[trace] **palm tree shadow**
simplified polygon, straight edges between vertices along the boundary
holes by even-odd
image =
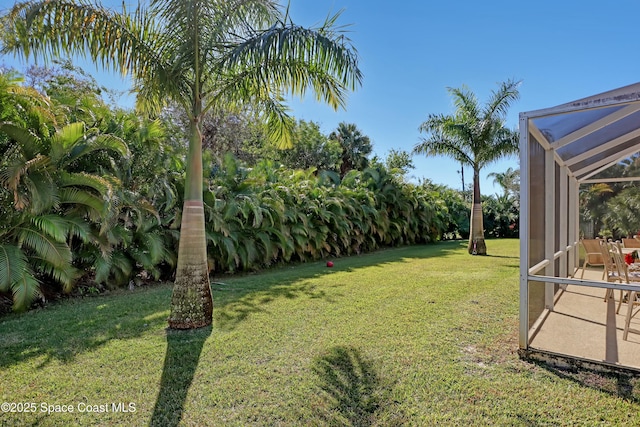
[[[161,426],[165,427],[178,426],[181,420],[188,391],[192,383],[204,343],[211,334],[213,328],[209,326],[192,331],[183,331],[167,330],[167,345],[160,386],[152,417],[149,426]]]
[[[314,361],[312,370],[319,380],[318,386],[321,395],[324,399],[324,410],[318,413],[319,418],[324,422],[331,424],[338,422],[347,425],[361,426],[374,424],[372,418],[380,405],[374,393],[378,384],[378,376],[370,363],[363,359],[358,350],[348,347],[337,346],[330,349],[328,353]]]
[[[402,412],[397,410],[396,403],[389,399],[389,388],[382,385],[380,379],[371,362],[366,360],[357,349],[351,347],[337,346],[332,348],[324,355],[315,359],[311,368],[318,380],[316,398],[321,401],[314,405],[316,421],[319,425],[332,425],[365,426],[378,425],[381,421],[385,425],[402,425],[405,421]]]

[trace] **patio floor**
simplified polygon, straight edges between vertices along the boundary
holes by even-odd
[[[604,302],[605,289],[572,285],[568,285],[567,289],[557,295],[554,310],[549,313],[530,343],[531,349],[569,356],[605,364],[640,370],[640,334],[630,332],[626,342],[622,338],[627,305],[623,304],[619,314],[615,313],[620,291],[615,291],[616,301],[611,300]],[[602,270],[585,270],[585,279],[601,280]],[[640,314],[631,320],[631,329],[640,329]],[[580,269],[576,276],[580,275]]]

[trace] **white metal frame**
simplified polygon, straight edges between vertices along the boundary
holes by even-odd
[[[633,154],[640,152],[640,144],[623,149],[578,170],[572,170],[571,166],[626,143],[634,138],[640,138],[640,122],[637,129],[617,138],[602,143],[597,147],[564,161],[555,151],[608,126],[614,125],[618,121],[640,111],[640,82],[632,85],[555,107],[520,114],[519,120],[520,140],[520,209],[520,314],[519,345],[521,349],[528,350],[531,337],[544,319],[546,313],[553,311],[556,284],[562,287],[570,284],[607,289],[634,290],[634,285],[577,279],[572,277],[579,265],[579,187],[581,183],[586,184],[601,182],[620,182],[640,180],[640,177],[601,179],[591,179],[599,172]],[[530,214],[530,134],[545,151],[545,210],[536,214],[545,215],[544,259],[529,266]],[[620,106],[623,107],[555,141],[549,141],[533,121],[538,118],[609,107]],[[529,328],[529,282],[545,283],[544,310],[536,322]],[[556,217],[560,234],[558,247],[555,246]],[[559,269],[555,272],[555,262],[559,258]],[[560,170],[559,178],[556,183],[556,167]]]

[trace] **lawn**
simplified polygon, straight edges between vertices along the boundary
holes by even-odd
[[[640,395],[636,378],[560,369],[519,359],[517,352],[518,308],[518,240],[488,240],[489,257],[468,256],[465,243],[455,242],[390,249],[372,254],[336,259],[332,269],[319,262],[280,268],[257,274],[216,278],[213,287],[215,306],[213,327],[192,332],[167,332],[166,327],[171,290],[168,284],[62,302],[21,315],[0,317],[0,396],[15,412],[0,412],[1,425],[243,426],[494,425],[640,425]]]

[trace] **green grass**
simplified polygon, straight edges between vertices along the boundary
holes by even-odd
[[[467,256],[464,243],[456,242],[393,249],[367,255],[335,260],[332,270],[320,263],[310,263],[239,277],[217,279],[225,284],[214,284],[214,327],[189,333],[165,331],[171,290],[168,284],[109,295],[68,301],[39,310],[0,319],[0,395],[3,402],[33,402],[38,406],[35,413],[0,413],[1,425],[245,426],[404,425],[640,425],[640,395],[635,377],[596,374],[588,371],[565,371],[517,358],[518,302],[518,241],[514,240],[488,241],[490,257]],[[73,405],[75,413],[40,413],[41,404]],[[77,413],[78,404],[101,405],[110,412]],[[135,412],[114,412],[111,403],[131,403],[135,404]]]

